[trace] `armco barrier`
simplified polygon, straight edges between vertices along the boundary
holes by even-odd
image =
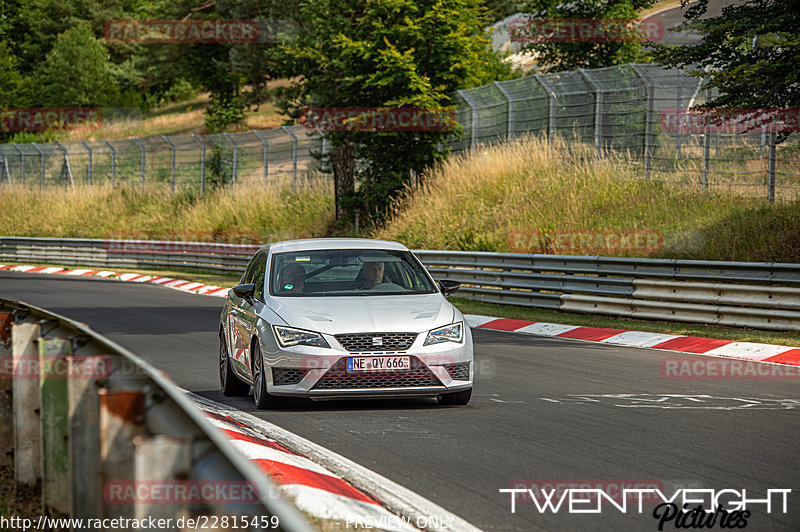
[[[0,359],[2,363],[0,394],[0,421],[5,427],[0,438],[0,463],[13,466],[17,485],[40,486],[44,509],[48,515],[76,518],[172,519],[166,529],[178,530],[178,518],[236,518],[239,527],[254,520],[279,530],[312,531],[304,517],[281,496],[272,482],[231,445],[227,437],[209,423],[203,414],[170,379],[146,362],[78,322],[26,304],[0,298]],[[140,528],[132,524],[119,529]]]
[[[606,315],[750,327],[778,330],[800,330],[800,264],[626,258],[614,257],[417,250],[416,254],[435,278],[462,282],[460,296],[481,301]],[[67,264],[108,268],[163,268],[208,271],[242,272],[257,246],[247,245],[179,242],[0,237],[0,262],[14,264],[29,262]]]

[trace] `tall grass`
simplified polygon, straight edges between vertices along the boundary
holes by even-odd
[[[18,188],[0,193],[0,236],[40,236],[102,238],[112,234],[162,234],[204,232],[214,233],[229,232],[255,233],[262,242],[301,237],[322,236],[334,219],[332,183],[328,180],[311,179],[293,186],[289,179],[273,181],[269,186],[240,185],[234,188],[215,189],[202,196],[187,192],[177,193],[173,199],[165,187],[111,186],[83,186],[73,190],[61,188],[32,189]]]
[[[595,159],[591,148],[557,140],[552,146],[540,137],[527,137],[514,142],[476,149],[465,154],[451,157],[428,173],[420,186],[407,189],[395,206],[393,215],[387,224],[373,233],[377,237],[401,241],[414,248],[493,251],[513,251],[512,232],[532,231],[538,234],[554,234],[560,231],[655,231],[663,236],[663,248],[643,254],[650,256],[720,260],[765,260],[800,261],[800,203],[769,206],[764,200],[722,192],[706,193],[691,185],[642,180],[639,171],[624,158]],[[628,248],[604,253],[625,256],[643,256],[637,250]]]

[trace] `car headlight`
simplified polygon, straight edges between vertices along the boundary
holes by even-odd
[[[289,347],[299,345],[329,348],[329,345],[320,333],[276,325],[273,326],[277,340],[281,347]]]
[[[444,342],[453,342],[460,343],[463,338],[463,322],[459,322],[429,331],[423,346],[436,344]]]

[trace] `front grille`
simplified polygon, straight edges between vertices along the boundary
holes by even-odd
[[[346,358],[339,359],[311,389],[357,389],[380,388],[394,388],[442,386],[441,382],[418,358],[411,356],[411,369],[407,371],[377,372],[347,372],[346,367]]]
[[[446,365],[445,367],[450,376],[454,380],[469,380],[470,368],[470,362],[465,362],[467,363],[462,363]]]
[[[417,333],[360,333],[358,334],[342,334],[334,336],[346,350],[352,352],[398,352],[408,350],[418,335]],[[378,338],[380,338],[379,342],[374,341]]]
[[[276,367],[272,368],[273,384],[277,386],[284,385],[296,385],[302,380],[307,372],[307,369],[285,368]]]

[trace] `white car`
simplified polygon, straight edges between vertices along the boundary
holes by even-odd
[[[290,240],[264,246],[253,256],[239,284],[230,290],[220,320],[219,368],[221,389],[226,396],[246,395],[252,385],[257,408],[277,408],[285,405],[285,397],[296,396],[314,399],[436,396],[440,405],[468,404],[473,386],[473,345],[470,329],[460,311],[445,299],[460,283],[444,280],[437,284],[417,258],[404,246],[396,242],[362,239],[331,239]]]

